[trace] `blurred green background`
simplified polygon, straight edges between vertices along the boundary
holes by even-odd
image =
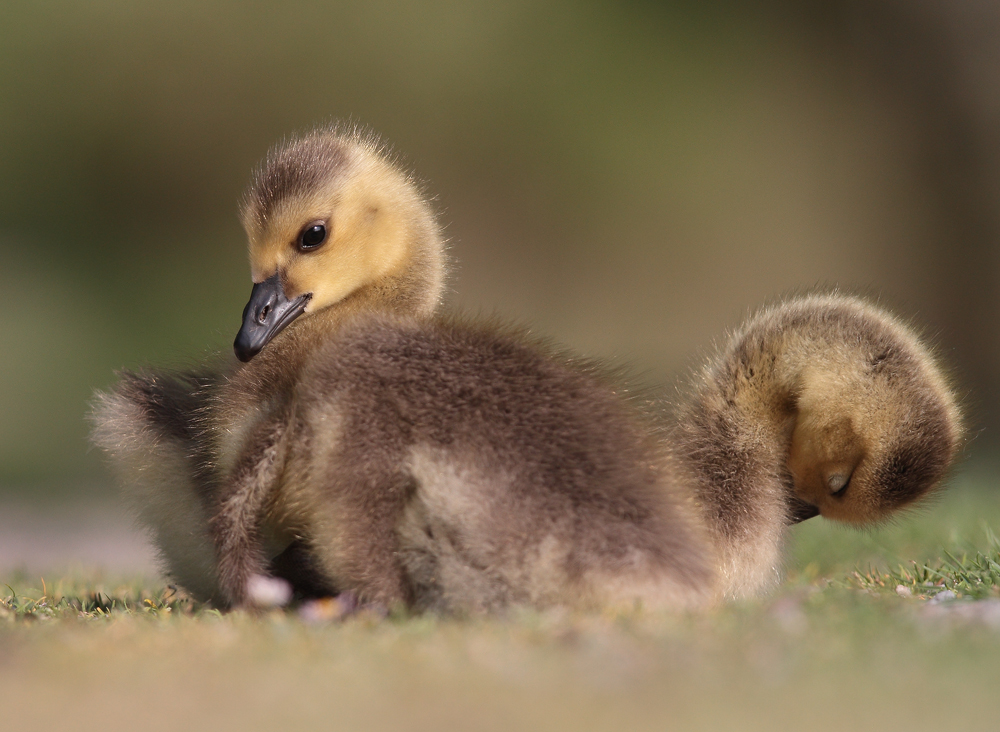
[[[0,494],[58,486],[90,491],[108,483],[99,455],[87,448],[85,415],[92,390],[110,385],[117,367],[183,364],[230,345],[251,285],[235,206],[254,163],[281,137],[333,119],[354,120],[384,134],[433,193],[455,257],[450,302],[466,310],[503,313],[581,351],[632,363],[652,381],[671,383],[697,363],[712,342],[767,299],[820,285],[869,294],[926,329],[953,370],[971,411],[975,454],[989,454],[997,441],[1000,347],[997,331],[1000,207],[1000,10],[987,4],[872,2],[724,3],[456,1],[340,3],[170,2],[34,0],[0,7],[0,268],[5,286],[0,331]]]

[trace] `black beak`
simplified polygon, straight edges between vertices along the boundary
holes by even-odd
[[[243,362],[248,362],[273,338],[303,312],[311,297],[311,293],[304,294],[290,301],[286,298],[279,274],[277,273],[264,281],[254,284],[249,301],[244,309],[242,326],[234,342],[235,355]]]
[[[790,499],[789,506],[789,523],[796,524],[814,517],[820,514],[818,507],[794,496]]]

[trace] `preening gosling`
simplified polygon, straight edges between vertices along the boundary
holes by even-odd
[[[787,524],[819,515],[858,526],[881,523],[897,510],[915,502],[936,487],[953,460],[962,438],[961,419],[953,393],[928,351],[906,326],[886,313],[858,299],[829,294],[804,297],[763,310],[744,324],[700,373],[678,415],[670,444],[683,473],[678,477],[693,488],[716,542],[722,591],[729,597],[751,597],[779,579],[781,545]]]
[[[764,310],[734,335],[693,384],[671,430],[659,429],[663,415],[629,397],[600,368],[556,351],[505,325],[437,314],[445,272],[443,240],[433,212],[414,181],[394,164],[372,136],[325,128],[274,149],[253,177],[242,210],[254,284],[233,349],[242,363],[220,361],[186,373],[125,373],[114,390],[95,399],[93,440],[110,454],[129,503],[159,549],[166,573],[195,597],[227,608],[253,604],[259,577],[281,577],[302,597],[350,592],[363,602],[445,611],[495,611],[514,604],[690,609],[766,591],[779,577],[781,540],[790,523],[817,514],[856,524],[876,522],[931,491],[946,473],[961,439],[960,418],[950,389],[928,352],[907,327],[870,305],[841,295],[808,296]]]

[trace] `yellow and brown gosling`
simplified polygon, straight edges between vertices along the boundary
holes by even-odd
[[[186,374],[126,373],[113,391],[96,397],[94,440],[111,455],[126,497],[160,552],[166,573],[195,596],[229,608],[253,603],[260,578],[281,578],[301,597],[349,592],[364,602],[446,611],[492,611],[515,604],[688,609],[763,592],[779,577],[781,540],[789,524],[815,513],[856,524],[876,522],[931,491],[945,474],[960,441],[959,415],[951,392],[927,351],[907,327],[870,305],[839,295],[805,297],[766,310],[750,320],[706,367],[668,433],[597,367],[551,349],[502,324],[436,315],[445,273],[443,242],[434,214],[414,181],[394,164],[374,137],[323,128],[271,152],[250,184],[243,209],[254,286],[234,348],[241,363],[210,364]]]
[[[960,415],[952,391],[928,350],[905,324],[857,298],[828,294],[802,297],[762,310],[741,327],[696,378],[690,396],[678,415],[671,442],[684,482],[693,488],[715,539],[722,592],[731,597],[754,596],[779,579],[781,546],[787,525],[817,515],[859,526],[881,523],[897,510],[915,502],[937,486],[954,459],[962,434]]]

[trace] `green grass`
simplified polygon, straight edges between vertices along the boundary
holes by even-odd
[[[1000,541],[992,531],[986,528],[990,547],[985,551],[967,552],[958,557],[944,549],[942,559],[932,562],[912,562],[908,568],[900,564],[897,569],[888,571],[870,570],[866,572],[855,572],[850,580],[860,588],[873,590],[894,589],[899,595],[908,593],[921,599],[937,597],[942,591],[950,591],[956,598],[981,599],[1000,597]]]
[[[56,620],[108,620],[120,617],[160,617],[171,613],[193,615],[212,611],[181,596],[171,587],[160,587],[138,580],[117,585],[112,589],[103,588],[95,589],[87,584],[83,578],[62,581],[50,590],[43,578],[39,578],[41,589],[29,588],[26,594],[20,594],[9,584],[4,585],[8,593],[6,597],[0,598],[0,621],[26,622]]]
[[[0,625],[0,713],[9,729],[56,725],[79,729],[591,730],[787,730],[997,729],[1000,712],[995,687],[1000,675],[1000,548],[993,532],[1000,526],[1000,510],[991,479],[967,475],[936,505],[878,531],[859,533],[813,520],[792,531],[786,582],[772,597],[689,617],[638,611],[622,614],[517,611],[504,617],[452,619],[396,614],[384,619],[363,615],[336,622],[310,623],[293,611],[252,616],[242,613],[223,614],[188,601],[153,578],[113,579],[97,574],[48,578],[0,576]],[[928,599],[946,589],[957,596],[947,603]]]

